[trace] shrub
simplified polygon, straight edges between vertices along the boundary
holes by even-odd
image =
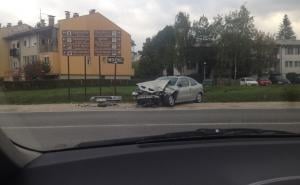
[[[287,75],[286,73],[286,77],[291,83],[295,83],[296,79],[298,75],[299,74],[293,73],[288,73]]]
[[[51,69],[49,64],[38,62],[34,62],[36,63],[28,64],[24,67],[24,71],[26,80],[32,80],[43,79],[47,73],[49,73]]]

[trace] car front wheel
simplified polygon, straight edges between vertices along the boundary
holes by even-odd
[[[165,98],[165,102],[167,106],[173,107],[175,104],[175,99],[173,95],[167,95]]]

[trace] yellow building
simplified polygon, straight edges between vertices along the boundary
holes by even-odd
[[[88,79],[98,78],[100,66],[100,75],[106,79],[113,79],[115,71],[115,65],[108,62],[113,58],[124,62],[121,64],[117,64],[116,74],[118,79],[130,79],[134,72],[132,67],[131,52],[131,35],[99,13],[92,9],[88,15],[80,16],[76,13],[71,17],[69,12],[66,12],[66,18],[58,21],[58,23],[54,25],[54,16],[49,16],[49,22],[47,27],[43,21],[39,27],[21,33],[10,35],[6,37],[7,45],[10,49],[14,49],[13,45],[17,42],[21,43],[20,56],[10,56],[10,64],[15,60],[19,59],[20,68],[24,67],[26,64],[40,61],[49,63],[51,67],[51,71],[50,75],[56,75],[61,79],[66,79],[68,76],[68,56],[69,58],[69,74],[71,79],[82,79],[84,74],[85,64],[84,62],[86,57],[86,73]],[[83,41],[80,32],[84,32],[86,36]],[[104,38],[98,38],[103,33]],[[78,56],[84,50],[84,54]]]

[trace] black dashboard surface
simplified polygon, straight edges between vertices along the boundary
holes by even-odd
[[[50,153],[46,153],[28,165],[16,179],[15,184],[30,185],[127,185],[237,185],[260,185],[264,184],[273,185],[289,185],[300,184],[300,139],[293,139],[259,139],[221,140],[205,141],[190,143],[172,143],[145,145],[136,145],[79,150]]]

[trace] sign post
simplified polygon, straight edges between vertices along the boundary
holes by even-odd
[[[63,55],[68,57],[67,58],[67,62],[68,80],[68,96],[69,102],[71,98],[70,87],[70,56],[84,56],[84,74],[85,94],[85,100],[87,95],[86,92],[86,56],[90,56],[90,32],[85,30],[63,30],[62,33],[63,54]]]
[[[67,72],[68,72],[67,76],[68,82],[67,80],[68,86],[68,99],[70,103],[71,100],[70,85],[70,67],[69,58],[71,57],[67,56]]]
[[[85,101],[87,98],[87,87],[86,82],[87,76],[86,72],[87,73],[86,69],[87,57],[88,56],[84,56],[84,87]]]
[[[101,86],[100,82],[101,74],[101,65],[100,56],[104,56],[107,57],[107,63],[114,64],[114,80],[113,84],[114,88],[114,95],[116,95],[117,94],[116,89],[117,63],[117,58],[121,58],[121,31],[119,30],[96,30],[94,33],[94,50],[95,56],[99,56],[99,92],[101,96]],[[124,61],[124,59],[119,59],[119,61]]]
[[[99,74],[98,78],[99,82],[98,81],[99,91],[99,96],[103,95],[102,94],[101,79],[101,58],[99,55],[98,65],[99,69],[98,76]]]

